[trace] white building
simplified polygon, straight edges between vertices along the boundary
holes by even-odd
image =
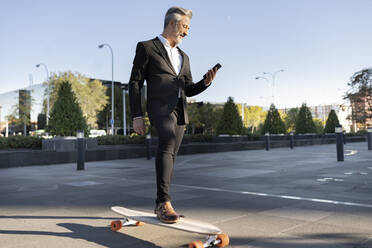
[[[350,105],[340,104],[334,103],[336,104],[323,105],[311,106],[309,107],[313,118],[317,118],[321,119],[325,124],[326,122],[329,114],[331,110],[335,110],[336,113],[339,120],[340,124],[346,132],[350,132],[352,127],[352,121],[347,119],[352,114],[351,110],[351,106]]]

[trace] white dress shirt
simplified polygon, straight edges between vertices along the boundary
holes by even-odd
[[[178,76],[180,72],[182,66],[183,60],[182,56],[177,47],[179,47],[177,45],[173,47],[171,47],[168,41],[164,36],[160,35],[158,37],[159,39],[162,43],[167,52],[169,58],[174,69]],[[179,89],[178,97],[181,98],[181,90]]]
[[[168,56],[177,75],[179,74],[182,66],[183,60],[182,56],[177,47],[177,45],[173,47],[171,47],[167,39],[161,35],[158,36],[158,37],[164,46],[167,52]]]

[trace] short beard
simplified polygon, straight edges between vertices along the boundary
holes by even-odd
[[[178,24],[176,24],[174,32],[176,35],[176,45],[178,45],[182,43],[182,38],[179,38],[181,34],[179,31],[179,29],[177,25]]]

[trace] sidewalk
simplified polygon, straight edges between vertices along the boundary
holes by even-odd
[[[286,148],[279,148],[268,151],[256,150],[179,156],[177,160],[172,188],[173,204],[177,211],[191,218],[215,224],[230,236],[230,247],[275,248],[363,248],[372,247],[372,151],[367,151],[367,143],[350,143],[345,146],[345,162],[336,162],[336,144],[302,147],[297,147],[293,150]],[[116,233],[110,231],[108,226],[111,221],[117,219],[118,215],[110,211],[110,206],[117,205],[148,211],[153,211],[155,194],[154,159],[150,160],[136,159],[94,162],[86,163],[86,171],[76,171],[76,164],[66,164],[0,169],[0,247],[131,247],[135,248],[174,247],[187,247],[189,242],[205,238],[202,236],[149,225],[125,228]]]

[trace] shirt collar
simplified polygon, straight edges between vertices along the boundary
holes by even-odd
[[[158,36],[159,39],[166,48],[172,49],[172,48],[170,45],[167,39],[161,34]],[[177,48],[179,46],[177,45],[174,47],[173,48]]]

